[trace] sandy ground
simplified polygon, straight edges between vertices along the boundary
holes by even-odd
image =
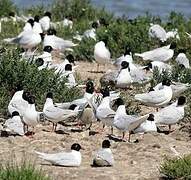
[[[36,167],[41,167],[43,171],[55,180],[63,180],[76,179],[80,180],[89,179],[93,180],[95,179],[114,180],[141,179],[139,180],[148,179],[159,179],[160,174],[159,170],[160,164],[166,156],[171,157],[176,156],[174,149],[182,156],[182,155],[190,153],[191,146],[189,134],[181,130],[180,131],[181,126],[174,126],[175,130],[172,134],[167,135],[160,133],[145,134],[144,138],[140,140],[140,134],[132,135],[132,141],[139,139],[139,143],[133,143],[121,142],[111,139],[112,146],[111,147],[114,155],[115,163],[114,167],[100,168],[95,168],[91,167],[93,153],[100,147],[101,143],[104,139],[108,139],[108,134],[110,131],[107,127],[103,134],[90,135],[89,131],[81,132],[74,132],[66,131],[70,134],[60,134],[49,132],[51,129],[51,124],[42,125],[40,123],[36,128],[36,132],[33,138],[25,137],[0,137],[0,158],[5,161],[10,160],[17,160],[18,162],[22,159],[26,159],[35,163]],[[82,163],[80,167],[75,168],[71,168],[52,166],[48,163],[40,159],[38,159],[34,151],[39,151],[52,153],[53,152],[59,152],[63,150],[69,150],[70,146],[77,141],[85,150],[81,150],[82,156]],[[79,72],[81,78],[85,79],[89,77],[98,79],[101,75],[86,72],[89,71],[96,70],[96,64],[83,63],[79,63],[80,67],[83,67]],[[101,128],[101,123],[95,123],[90,131],[96,131],[99,128]],[[122,135],[116,129],[113,133],[117,136]]]

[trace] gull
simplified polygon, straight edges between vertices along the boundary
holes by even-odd
[[[191,86],[189,83],[174,82],[172,82],[170,86],[172,88],[173,98],[177,97],[184,92],[190,88]],[[162,83],[157,84],[153,89],[156,90],[161,88],[162,87]]]
[[[39,22],[39,17],[37,14],[34,18],[34,24],[32,30],[33,28],[33,32],[40,33],[38,34],[43,33],[43,31],[40,23]]]
[[[118,76],[116,78],[116,87],[121,88],[125,88],[132,83],[132,81],[130,73],[129,63],[125,61],[122,61],[121,66],[121,70],[119,72]]]
[[[48,92],[46,97],[46,101],[43,108],[43,112],[45,116],[45,117],[47,120],[52,122],[53,124],[53,131],[56,131],[56,127],[58,122],[65,121],[70,118],[73,117],[77,117],[77,116],[79,112],[78,110],[62,109],[58,107],[55,106],[53,102],[53,94],[52,92]]]
[[[107,40],[102,40],[104,41],[100,41],[95,44],[94,49],[94,56],[95,60],[97,63],[97,72],[99,72],[99,64],[105,64],[103,65],[107,64],[111,62],[111,56],[110,51],[106,48],[107,44]]]
[[[165,62],[169,60],[173,57],[174,53],[174,49],[176,48],[176,44],[175,43],[171,43],[171,45],[165,46],[158,48],[155,49],[150,51],[145,52],[141,54],[135,53],[135,56],[139,56],[140,57],[144,59],[142,60],[158,61]]]
[[[149,93],[136,94],[135,96],[135,100],[139,101],[144,104],[148,106],[157,107],[161,107],[169,103],[172,98],[172,88],[170,86],[170,82],[167,80],[163,80],[162,82],[162,86],[160,88],[153,91],[147,92]]]
[[[69,88],[71,88],[77,85],[74,75],[74,71],[72,69],[72,65],[70,64],[66,64],[65,69],[65,71],[60,73],[62,74],[59,76],[64,77],[66,78],[68,82],[64,84]]]
[[[113,125],[118,129],[123,132],[122,140],[126,139],[125,138],[125,132],[128,131],[129,133],[128,143],[129,141],[130,143],[130,138],[131,132],[137,128],[144,122],[148,119],[149,115],[145,115],[140,117],[133,116],[131,115],[127,115],[126,110],[124,103],[124,101],[120,98],[118,98],[115,103],[118,107],[116,113],[114,117]]]
[[[186,101],[186,98],[184,96],[180,96],[176,102],[164,108],[155,113],[154,112],[155,122],[157,124],[164,124],[169,126],[169,133],[171,130],[171,125],[178,123],[178,122],[184,118],[185,113],[184,109]]]
[[[85,92],[82,98],[77,99],[72,101],[72,102],[59,103],[55,103],[56,106],[63,109],[67,109],[73,104],[77,105],[78,106],[84,106],[88,101],[89,100],[90,102],[95,94],[95,90],[94,85],[92,81],[87,81],[85,89]]]
[[[29,19],[26,23],[24,27],[23,26],[23,31],[32,31],[33,29],[34,24],[34,20],[33,19]]]
[[[70,17],[66,16],[62,22],[62,25],[65,27],[70,27],[68,28],[72,29],[73,25],[72,17]]]
[[[103,124],[103,128],[104,128],[106,124],[106,126],[110,126],[111,128],[111,132],[113,135],[113,120],[115,115],[115,111],[111,109],[110,104],[111,101],[110,96],[109,90],[106,86],[106,88],[101,91],[101,92],[103,96],[103,98],[100,105],[97,107],[96,111],[96,115],[97,119],[99,119]]]
[[[43,53],[40,55],[36,57],[35,58],[35,59],[39,59],[39,58],[43,59],[43,66],[39,66],[42,67],[39,69],[42,69],[46,67],[49,67],[51,65],[52,61],[52,57],[51,53],[53,50],[53,48],[52,47],[48,45],[49,46],[45,46],[43,49]]]
[[[40,119],[40,115],[39,112],[36,111],[35,102],[35,97],[31,95],[30,95],[27,100],[28,102],[28,106],[27,106],[25,111],[23,115],[24,128],[25,134],[28,130],[29,125],[30,126],[34,129],[34,127],[38,124]]]
[[[175,38],[179,40],[180,40],[180,35],[179,37],[178,30],[176,29],[174,29],[166,33],[166,37],[167,39],[171,38]]]
[[[39,152],[35,151],[35,152],[39,157],[40,158],[51,163],[51,164],[56,165],[70,167],[80,166],[81,164],[81,156],[80,149],[82,149],[82,148],[78,143],[74,143],[71,147],[71,151],[69,152],[63,152],[51,154]]]
[[[119,69],[121,66],[122,61],[125,61],[129,63],[133,63],[133,60],[131,50],[128,46],[127,48],[126,46],[124,54],[120,57],[118,58],[117,59],[114,63],[114,65],[118,67]]]
[[[159,73],[163,73],[161,72],[166,71],[171,72],[172,68],[172,66],[166,63],[159,61],[151,61],[153,62],[149,62],[147,65],[151,70],[152,68],[152,72],[153,71],[157,68],[159,72]]]
[[[61,73],[65,72],[65,66],[68,64],[74,64],[75,66],[75,60],[73,55],[72,54],[68,54],[70,55],[67,55],[65,59],[62,63],[58,64],[57,64],[53,66],[52,67],[56,69],[55,73]],[[72,67],[74,70],[75,67],[76,66]]]
[[[45,12],[44,16],[39,20],[40,25],[41,23],[42,30],[46,32],[47,31],[50,29],[51,13],[49,12]]]
[[[47,33],[44,38],[43,45],[44,46],[48,46],[48,45],[52,47],[55,50],[59,51],[63,51],[67,50],[74,51],[70,48],[77,46],[79,44],[75,44],[70,40],[65,40],[57,36],[56,35],[56,30],[52,29],[49,29],[47,32]]]
[[[95,40],[96,42],[96,30],[98,27],[98,23],[97,22],[93,22],[92,25],[92,29],[89,29],[84,32],[83,37],[87,38],[91,38]]]
[[[11,115],[14,111],[17,111],[22,117],[25,111],[27,106],[28,106],[28,102],[27,102],[29,94],[31,93],[28,92],[23,90],[22,87],[18,86],[17,89],[17,90],[14,94],[11,100],[8,105],[8,111]]]
[[[113,166],[114,164],[114,160],[112,152],[110,148],[111,145],[109,140],[104,140],[102,143],[102,148],[99,149],[96,153],[94,158],[93,159],[93,166],[98,167]]]
[[[133,130],[134,133],[142,133],[153,132],[157,132],[157,127],[155,121],[154,116],[153,114],[149,114],[149,116],[146,121],[145,121],[139,125],[136,129]]]
[[[190,39],[191,37],[191,33],[190,35],[187,31],[186,33],[189,37]]]
[[[22,136],[25,134],[24,131],[24,127],[23,123],[19,114],[19,112],[15,111],[11,114],[11,118],[5,121],[5,124],[2,126],[4,126],[4,130],[11,133],[12,134],[14,134]]]
[[[158,24],[152,24],[151,22],[151,25],[149,29],[149,36],[153,38],[156,38],[163,42],[165,42],[167,40],[166,33],[165,29]]]
[[[91,107],[91,105],[87,102],[84,106],[78,107],[83,109],[81,113],[81,114],[78,119],[79,119],[83,126],[84,125],[87,127],[87,125],[90,127],[86,128],[86,129],[90,129],[92,125],[92,123],[96,121],[95,115],[95,111],[93,107]]]
[[[179,53],[175,60],[176,60],[177,63],[184,66],[186,68],[190,68],[189,59],[187,58],[185,53],[187,52],[183,49],[179,49],[178,53]]]
[[[16,44],[20,45],[26,52],[26,50],[30,51],[34,51],[33,50],[38,44],[40,44],[43,38],[43,34],[39,34],[32,31],[34,30],[29,30],[31,31],[24,31],[20,33],[17,37],[4,39],[5,42]]]

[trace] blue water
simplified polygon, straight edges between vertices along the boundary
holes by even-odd
[[[116,16],[122,16],[123,14],[129,17],[129,18],[133,18],[139,15],[144,15],[147,11],[151,14],[160,16],[164,19],[169,13],[169,12],[174,11],[182,13],[186,17],[191,17],[191,0],[170,0],[172,1],[166,0],[91,0],[92,4],[97,7],[104,7],[109,11],[113,12]],[[14,3],[20,7],[30,7],[31,5],[42,4],[46,5],[52,2],[52,0],[13,0]]]

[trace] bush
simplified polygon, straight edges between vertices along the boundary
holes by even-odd
[[[182,158],[178,159],[180,158],[170,159],[166,159],[163,163],[160,168],[160,172],[165,176],[164,179],[182,179],[187,180],[191,179],[191,155],[187,155]]]
[[[1,112],[5,112],[10,99],[11,99],[11,94],[16,86],[19,84],[23,85],[24,89],[26,89],[36,96],[36,103],[40,109],[44,103],[46,93],[50,91],[54,92],[54,100],[58,102],[63,101],[70,101],[76,98],[80,95],[80,90],[76,88],[72,88],[70,91],[65,85],[65,79],[59,77],[61,76],[54,74],[54,70],[50,70],[44,69],[40,71],[38,69],[35,65],[20,59],[19,50],[11,50],[1,54],[0,59],[0,87],[1,85],[0,94],[0,104]]]
[[[0,3],[0,8],[1,6],[0,11],[0,17],[8,16],[11,11],[15,11],[16,9],[16,7],[11,0],[1,0]]]
[[[17,163],[8,163],[5,165],[1,165],[0,168],[0,179],[3,180],[50,180],[50,178],[43,173],[42,170],[37,169],[34,164],[24,162],[20,165],[15,164]]]

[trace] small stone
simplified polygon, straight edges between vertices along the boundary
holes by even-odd
[[[135,165],[137,164],[137,162],[133,160],[132,161],[131,159],[130,164]]]
[[[155,144],[151,147],[160,149],[162,147],[158,144]]]

